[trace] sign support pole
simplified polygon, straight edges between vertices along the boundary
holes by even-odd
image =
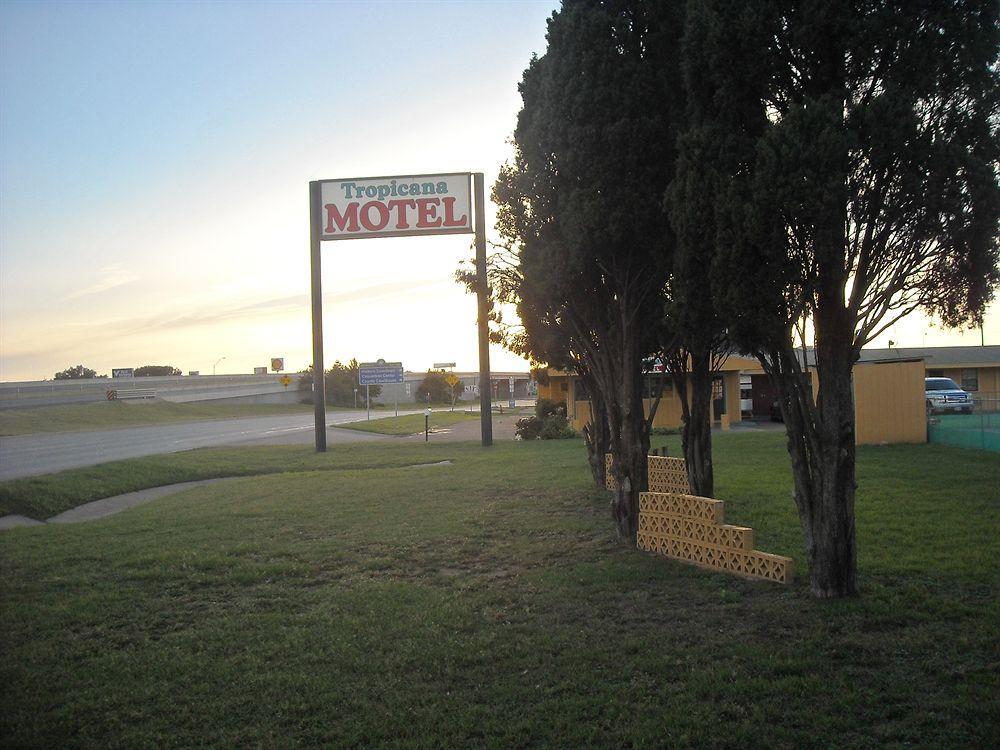
[[[313,352],[313,384],[315,435],[315,448],[317,452],[327,452],[326,428],[325,392],[323,340],[320,224],[322,215],[321,198],[321,183],[313,181],[310,185],[310,239]]]
[[[485,448],[493,445],[490,387],[489,337],[488,332],[488,302],[487,298],[488,286],[486,262],[484,174],[477,171],[474,175],[475,209],[475,237],[477,280],[479,367],[479,381],[481,420],[481,440]]]

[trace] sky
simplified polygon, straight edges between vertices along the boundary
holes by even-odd
[[[0,381],[41,380],[77,363],[107,374],[111,368],[170,363],[185,372],[247,373],[279,356],[293,372],[312,361],[309,286],[308,182],[314,179],[482,170],[488,187],[510,152],[508,142],[521,103],[516,87],[532,54],[544,52],[545,22],[558,3],[549,1],[383,2],[12,2],[0,1]],[[452,279],[459,262],[472,254],[469,234],[324,243],[323,266],[325,359],[395,360],[418,372],[445,360],[466,371],[478,369],[475,299]],[[980,332],[946,332],[921,316],[910,316],[875,341],[872,346],[978,345]],[[496,371],[527,369],[527,363],[498,347],[491,347],[491,366]],[[987,314],[985,343],[1000,343],[1000,313],[996,305]],[[487,204],[487,225],[493,225],[493,206]]]
[[[102,373],[114,368],[160,363],[205,373],[244,373],[282,356],[291,372],[311,364],[308,182],[314,179],[482,170],[489,187],[507,156],[520,102],[516,86],[533,53],[544,51],[545,22],[556,2],[477,2],[184,3],[2,3],[0,14],[0,381],[42,379],[79,362]],[[476,300],[452,279],[461,259],[471,256],[471,235],[324,243],[323,252],[325,359],[395,360],[416,371],[446,360],[465,370],[478,369]],[[493,346],[490,365],[496,371],[528,368],[523,360]]]

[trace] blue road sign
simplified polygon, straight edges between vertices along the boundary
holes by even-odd
[[[359,381],[360,385],[378,385],[398,383],[404,382],[403,373],[403,369],[401,363],[387,363],[383,365],[370,365],[366,363],[360,365],[359,372]]]

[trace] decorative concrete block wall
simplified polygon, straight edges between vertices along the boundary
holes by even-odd
[[[687,494],[691,491],[687,476],[685,460],[680,458],[657,456],[647,456],[648,487],[650,491],[659,492],[671,492]],[[617,485],[611,472],[612,454],[608,453],[606,457],[606,489],[611,490],[617,489]]]
[[[794,562],[791,558],[754,550],[753,529],[724,523],[724,501],[691,495],[684,460],[679,458],[648,456],[649,491],[640,493],[639,523],[637,545],[641,549],[695,564],[747,577],[789,583],[794,577]],[[610,473],[611,454],[606,457],[608,490],[617,487]]]

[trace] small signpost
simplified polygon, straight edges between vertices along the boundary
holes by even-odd
[[[322,242],[354,239],[426,235],[474,233],[476,253],[480,398],[482,446],[492,446],[492,422],[489,389],[490,378],[486,262],[484,175],[480,173],[448,173],[322,180],[310,182],[310,238],[315,437],[316,451],[326,451],[326,423],[323,348],[321,252]]]
[[[286,374],[281,377],[279,381],[286,389],[292,381],[291,377]]]
[[[451,372],[446,378],[446,382],[447,382],[450,388],[452,397],[451,401],[452,411],[454,410],[454,406],[456,399],[457,395],[455,392],[455,387],[459,382],[459,378]]]
[[[280,372],[284,370],[284,358],[271,358],[271,368],[273,372]]]
[[[512,375],[509,379],[509,407],[514,409],[515,405],[515,379]]]

